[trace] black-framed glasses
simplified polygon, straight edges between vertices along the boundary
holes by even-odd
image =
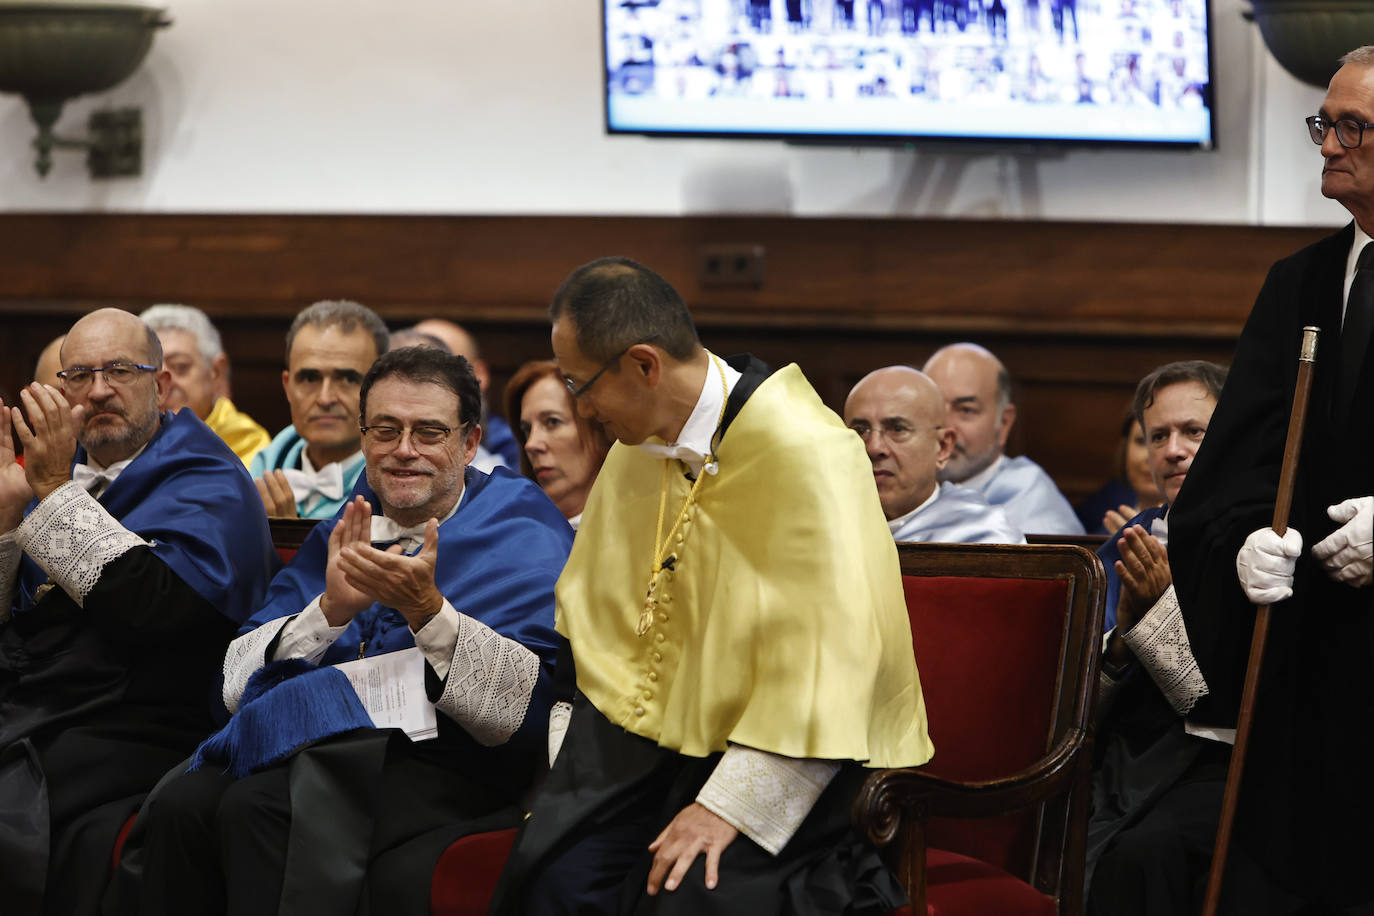
[[[108,384],[118,387],[126,387],[132,384],[142,373],[158,371],[156,366],[124,362],[114,362],[102,367],[88,367],[78,366],[55,373],[63,382],[66,389],[73,393],[79,393],[87,389],[93,384],[96,373],[103,373]]]
[[[578,387],[571,378],[564,376],[564,380],[569,392],[574,399],[578,399],[589,390],[600,377],[613,366],[633,347],[653,340],[659,337],[660,333],[652,333],[629,344],[604,363],[596,373],[585,383]]]
[[[1323,143],[1327,132],[1334,129],[1339,143],[1343,148],[1352,149],[1360,147],[1365,129],[1374,128],[1374,123],[1364,123],[1348,118],[1330,120],[1320,115],[1305,118],[1312,141],[1319,146]]]
[[[360,432],[371,445],[390,445],[399,443],[405,433],[409,431],[412,443],[424,447],[435,447],[447,441],[454,430],[450,427],[438,425],[422,425],[407,427],[397,427],[389,425],[371,425],[369,426],[360,426]]]
[[[849,428],[865,441],[876,432],[892,444],[900,444],[910,440],[920,429],[928,429],[936,431],[942,430],[944,426],[916,427],[902,421],[893,419],[883,421],[876,427],[865,421],[857,420],[849,424]]]

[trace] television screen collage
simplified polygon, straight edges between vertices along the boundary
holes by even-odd
[[[1158,143],[1211,148],[1213,122],[1207,0],[605,0],[606,125],[611,132],[787,137],[916,139],[932,137]]]

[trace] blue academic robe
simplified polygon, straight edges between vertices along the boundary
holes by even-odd
[[[438,587],[456,609],[535,652],[542,666],[524,723],[508,743],[497,748],[483,748],[446,716],[439,715],[440,745],[449,746],[465,768],[475,765],[502,783],[501,768],[528,776],[535,751],[545,744],[556,645],[553,589],[572,544],[572,529],[536,484],[501,467],[489,476],[469,466],[465,474],[465,491],[457,512],[440,526],[436,578]],[[263,607],[247,621],[241,633],[276,619],[297,614],[324,590],[329,535],[339,518],[318,524],[287,567],[273,580]],[[376,603],[355,617],[321,659],[323,665],[410,648],[416,643],[402,614]],[[380,503],[363,476],[355,488],[380,515]],[[442,687],[430,671],[430,697],[437,700]]]
[[[485,419],[482,445],[490,452],[500,456],[506,467],[516,469],[520,468],[520,457],[521,447],[508,423],[500,417],[490,413]]]
[[[1114,567],[1115,562],[1121,558],[1118,544],[1127,526],[1139,525],[1149,532],[1154,521],[1164,516],[1168,509],[1167,505],[1146,509],[1131,519],[1120,529],[1108,538],[1097,553],[1106,574],[1107,588],[1104,628],[1104,633],[1109,632],[1116,626],[1116,615],[1120,592],[1120,581]]]
[[[162,414],[160,426],[146,447],[97,499],[122,525],[148,542],[152,553],[219,612],[237,624],[258,608],[273,572],[279,564],[264,515],[247,510],[262,506],[254,485],[237,456],[191,410]],[[15,610],[22,613],[32,607],[34,593],[47,579],[46,573],[26,555],[22,558]],[[74,464],[86,463],[86,451],[78,446]]]

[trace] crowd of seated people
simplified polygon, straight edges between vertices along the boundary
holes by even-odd
[[[949,346],[927,361],[960,395],[948,397],[929,373],[904,365],[876,369],[853,386],[839,419],[822,406],[794,366],[779,371],[748,357],[726,361],[701,347],[679,297],[653,272],[620,258],[581,267],[555,295],[555,359],[521,365],[503,393],[525,478],[477,468],[487,414],[474,365],[420,325],[390,333],[373,311],[353,301],[319,301],[296,316],[287,334],[282,382],[293,422],[250,458],[256,498],[230,436],[207,421],[227,405],[227,358],[208,318],[186,305],[93,313],[50,349],[53,382],[23,392],[28,415],[71,418],[21,432],[34,471],[4,478],[39,500],[31,513],[70,526],[56,498],[108,509],[81,578],[63,577],[23,524],[9,536],[23,559],[10,583],[16,647],[55,623],[89,666],[108,673],[100,703],[69,687],[62,710],[11,714],[4,737],[9,761],[21,754],[52,801],[47,834],[13,850],[35,866],[20,889],[31,912],[118,912],[270,912],[283,900],[425,913],[429,874],[448,840],[472,829],[525,823],[494,906],[498,912],[612,911],[636,892],[662,912],[698,912],[696,894],[721,885],[754,907],[786,898],[822,851],[848,850],[848,804],[866,765],[920,764],[930,753],[913,662],[891,650],[864,661],[865,691],[907,692],[906,721],[837,722],[829,704],[803,726],[779,724],[779,697],[747,677],[721,685],[705,674],[729,652],[742,672],[777,663],[753,656],[711,607],[726,602],[692,554],[765,516],[779,518],[778,538],[818,517],[852,513],[864,539],[816,547],[863,567],[869,622],[908,646],[900,592],[893,593],[892,541],[1025,543],[1008,514],[1057,519],[1062,497],[1028,460],[1024,481],[1001,451],[1014,415],[1005,368],[977,344]],[[216,569],[161,530],[182,498],[173,482],[193,472],[215,479],[215,512],[184,533],[215,545]],[[355,665],[429,709],[428,740],[411,741],[412,722],[378,729],[351,682]],[[696,616],[677,624],[701,631],[676,658],[635,659],[636,630],[672,634],[673,593],[701,596]],[[254,502],[271,515],[322,520],[288,566],[277,572]],[[128,640],[149,650],[168,638],[185,644],[184,666],[109,661]],[[599,315],[599,303],[631,292],[643,303],[639,341]],[[736,570],[811,594],[830,575],[793,582],[763,550]],[[1104,559],[1152,555],[1139,531],[1162,511],[1134,518],[1104,549]],[[135,760],[116,780],[77,778],[75,761],[98,750]],[[1177,391],[1201,384],[1167,375],[1136,413],[1149,430]],[[95,874],[119,825],[138,812],[110,887]],[[793,688],[837,690],[845,671],[773,671]],[[582,519],[587,542],[617,544],[617,564],[567,554]],[[1126,614],[1148,620],[1157,599],[1120,574]],[[175,438],[207,467],[174,470],[160,440]],[[121,622],[87,633],[79,611],[105,603]],[[823,489],[803,481],[818,448],[833,471]],[[676,681],[698,711],[654,703]],[[629,609],[620,628],[588,611],[604,602]],[[618,546],[625,537],[655,548],[652,567]],[[764,611],[759,625],[796,626],[782,603]],[[1131,668],[1118,636],[1108,643],[1114,677]],[[766,417],[781,409],[798,425],[782,438]],[[356,862],[351,881],[330,880],[337,860]],[[122,726],[87,737],[97,712]],[[36,701],[12,690],[3,701],[17,711]],[[774,456],[757,480],[747,457]],[[1157,478],[1175,465],[1149,451]],[[728,696],[740,709],[705,715]],[[136,714],[159,724],[121,727]]]
[[[231,403],[224,346],[204,313],[188,306],[93,310],[48,347],[0,426],[0,856],[5,914],[429,913],[429,877],[450,840],[469,832],[519,828],[490,908],[494,914],[831,914],[893,911],[906,901],[885,864],[851,826],[852,803],[871,768],[922,767],[934,756],[898,561],[899,541],[1023,544],[1026,535],[1081,537],[1085,528],[1042,467],[1004,452],[1016,414],[1009,371],[985,346],[954,342],[915,366],[875,367],[850,389],[840,416],[825,406],[799,367],[707,350],[680,294],[648,266],[611,256],[575,268],[551,296],[551,359],[522,365],[504,391],[505,422],[485,406],[491,374],[466,330],[439,318],[391,333],[366,305],[334,299],[305,307],[287,332],[282,382],[292,422],[271,438]],[[1149,483],[1122,462],[1130,494],[1101,513],[1112,533],[1098,551],[1108,580],[1098,727],[1084,889],[1090,914],[1195,912],[1201,897],[1235,730],[1235,644],[1247,607],[1316,595],[1309,609],[1339,608],[1342,625],[1289,614],[1279,686],[1296,698],[1263,723],[1262,797],[1287,824],[1311,825],[1332,814],[1291,800],[1342,789],[1275,782],[1276,774],[1324,772],[1326,758],[1284,738],[1311,732],[1344,752],[1366,738],[1358,680],[1367,669],[1373,499],[1365,478],[1320,451],[1299,486],[1294,518],[1316,543],[1268,527],[1286,376],[1273,354],[1307,316],[1277,304],[1296,298],[1314,260],[1346,270],[1352,324],[1374,278],[1359,267],[1357,225],[1275,267],[1229,370],[1196,360],[1164,364],[1139,381],[1122,447],[1140,430]],[[1319,832],[1243,830],[1228,911],[1362,912],[1358,891],[1336,882],[1268,895],[1269,855],[1312,837],[1318,871],[1334,852]],[[1362,410],[1374,379],[1353,347],[1316,381],[1315,444],[1369,434]],[[1374,49],[1345,63],[1311,132],[1330,161],[1360,149],[1345,113],[1374,100]],[[319,520],[285,567],[272,547],[269,516]],[[1333,178],[1332,195],[1374,226],[1374,187],[1357,195]],[[1291,653],[1349,664],[1296,666]],[[113,879],[110,852],[126,833]]]

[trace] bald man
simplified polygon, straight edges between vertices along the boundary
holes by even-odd
[[[60,387],[60,380],[57,374],[62,368],[60,357],[61,346],[65,339],[65,335],[60,335],[47,344],[41,352],[36,362],[33,377],[39,383],[53,387]]]
[[[1024,536],[1008,520],[1002,510],[989,504],[979,492],[950,483],[937,484],[937,473],[946,466],[954,449],[955,433],[945,423],[945,399],[938,386],[925,374],[911,367],[891,366],[870,373],[854,386],[844,404],[844,421],[864,442],[884,513],[895,540],[902,542],[1024,543]]]
[[[169,383],[157,335],[131,313],[104,308],[77,321],[60,347],[61,389],[34,382],[21,391],[23,414],[11,404],[0,423],[0,861],[4,862],[6,916],[46,913],[97,913],[116,833],[147,791],[212,729],[209,701],[227,642],[264,596],[276,560],[256,492],[238,457],[192,412],[158,413]],[[15,463],[15,436],[25,447],[26,467]]]
[[[462,356],[468,360],[478,381],[483,400],[483,437],[476,457],[470,465],[488,473],[499,465],[515,469],[520,468],[520,447],[508,422],[500,416],[487,412],[486,395],[491,379],[489,367],[481,357],[479,346],[475,338],[458,323],[442,319],[426,319],[407,329],[432,336],[443,342],[453,354]]]
[[[947,406],[947,423],[956,432],[953,455],[939,477],[981,492],[989,503],[1003,508],[1012,524],[1027,534],[1084,534],[1084,529],[1072,508],[1048,474],[1027,456],[1008,458],[1003,452],[1017,413],[1011,399],[1011,379],[1004,365],[987,349],[974,343],[957,343],[942,348],[930,357],[922,369],[943,391]]]

